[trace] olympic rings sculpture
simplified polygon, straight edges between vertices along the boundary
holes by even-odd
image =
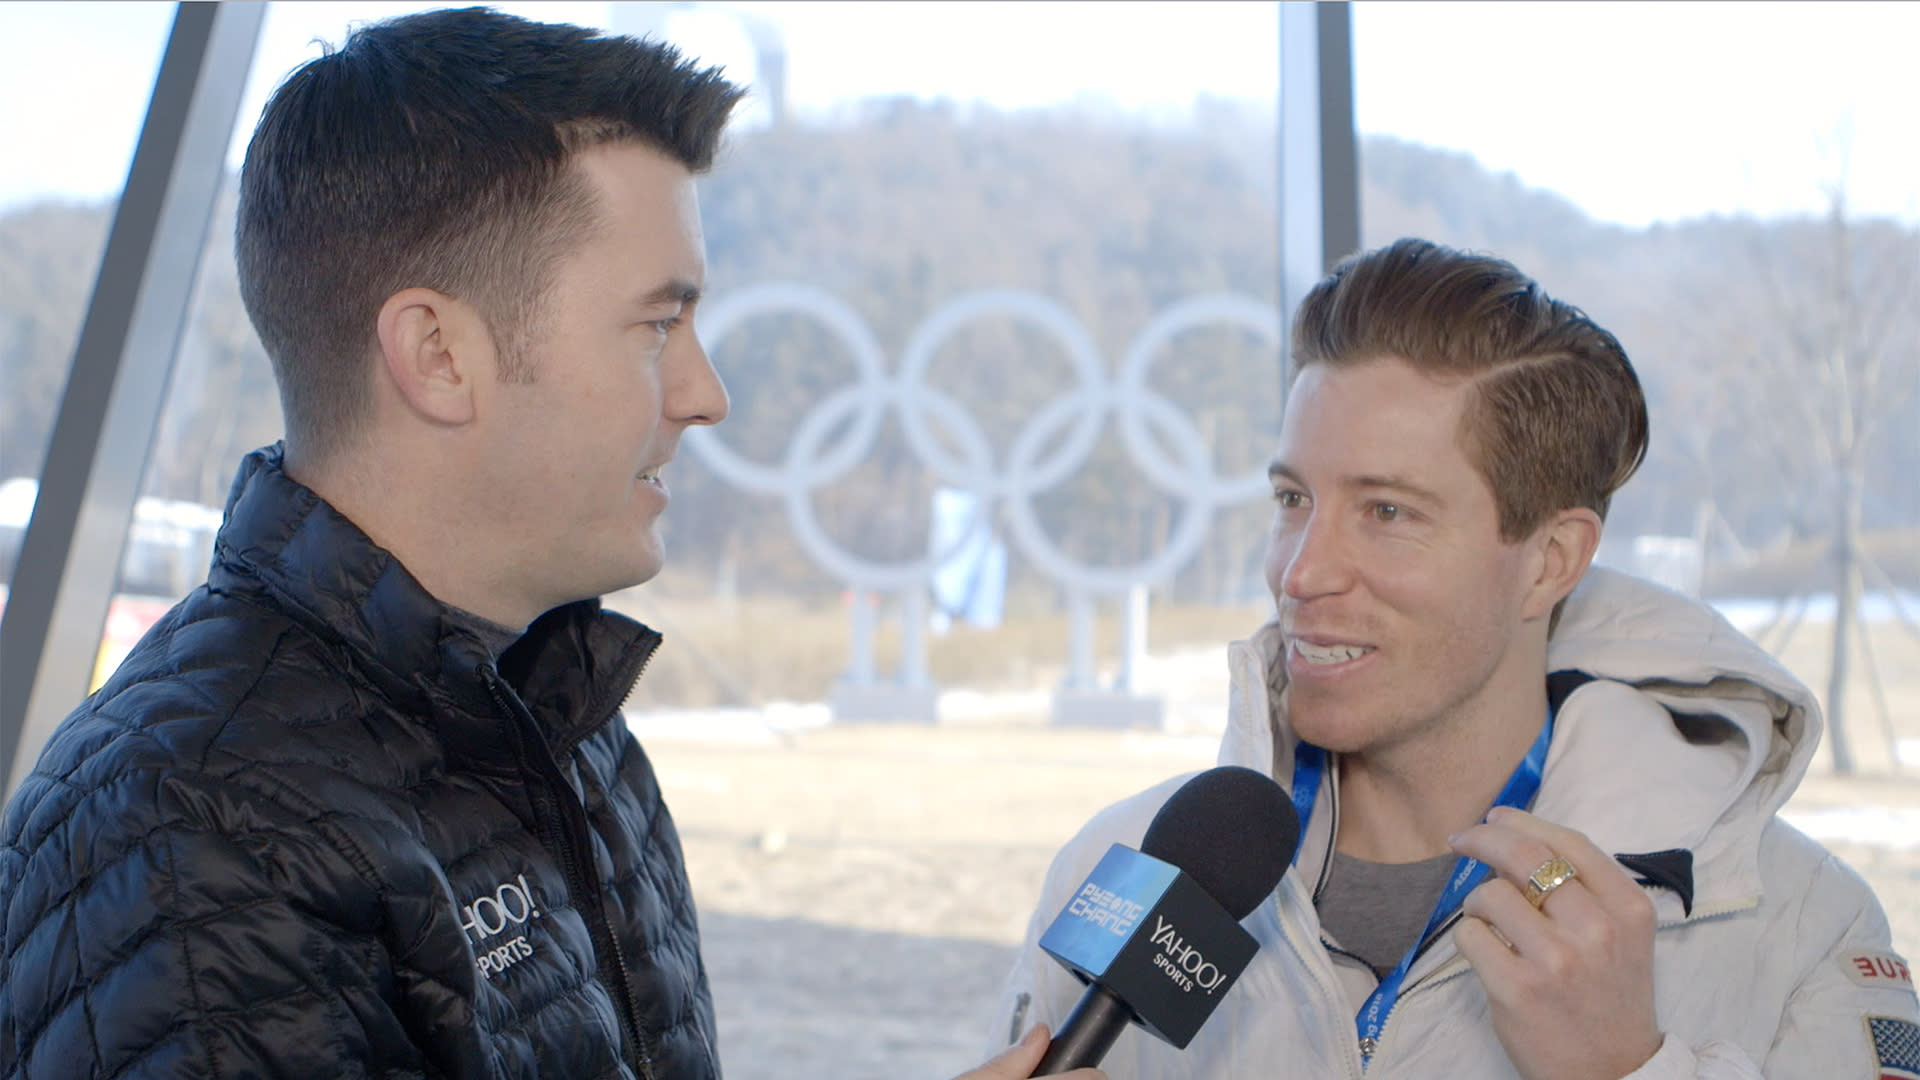
[[[702,316],[702,333],[710,350],[751,318],[788,312],[813,320],[845,346],[855,365],[856,380],[828,394],[797,424],[778,465],[753,462],[730,448],[714,428],[691,428],[683,438],[697,456],[737,489],[783,499],[795,537],[815,563],[857,589],[893,592],[926,584],[940,555],[881,564],[850,553],[827,534],[814,511],[813,492],[844,477],[871,453],[887,408],[896,410],[910,450],[942,484],[974,493],[978,509],[967,536],[987,527],[993,504],[1006,506],[1008,530],[1024,557],[1071,591],[1108,594],[1171,577],[1199,552],[1217,510],[1265,496],[1269,485],[1263,468],[1224,478],[1215,471],[1211,450],[1188,414],[1148,385],[1154,359],[1173,338],[1193,328],[1224,323],[1244,329],[1278,352],[1283,337],[1277,309],[1248,296],[1218,293],[1186,299],[1157,314],[1127,348],[1116,381],[1106,377],[1097,346],[1076,318],[1059,304],[1036,294],[1006,290],[979,291],[951,300],[920,325],[905,346],[898,375],[888,375],[881,347],[868,326],[848,305],[821,289],[796,283],[768,283],[727,295]],[[1066,480],[1090,458],[1109,414],[1115,416],[1127,455],[1155,487],[1183,503],[1178,525],[1162,550],[1131,566],[1090,566],[1065,554],[1040,525],[1032,499]],[[923,381],[942,344],[972,321],[992,317],[1011,318],[1042,330],[1063,349],[1077,385],[1038,408],[1012,440],[1004,468],[996,468],[991,442],[979,423],[954,399]],[[959,453],[952,453],[929,433],[930,421],[952,433]],[[1172,451],[1170,461],[1156,453],[1149,425]],[[1068,433],[1049,457],[1041,453],[1063,428]],[[828,446],[829,435],[852,419],[840,441]]]

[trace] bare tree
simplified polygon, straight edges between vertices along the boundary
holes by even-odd
[[[1904,408],[1920,378],[1920,325],[1914,314],[1915,287],[1920,283],[1920,235],[1892,221],[1850,216],[1842,183],[1827,192],[1827,211],[1822,217],[1755,234],[1754,268],[1764,301],[1747,376],[1739,382],[1745,422],[1779,459],[1810,469],[1815,483],[1806,490],[1827,544],[1835,610],[1831,640],[1827,700],[1833,764],[1836,772],[1849,773],[1857,768],[1845,694],[1856,635],[1866,632],[1859,613],[1862,593],[1862,513],[1871,451],[1891,420]]]

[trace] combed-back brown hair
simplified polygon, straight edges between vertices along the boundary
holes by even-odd
[[[1416,238],[1348,258],[1310,291],[1297,312],[1293,330],[1293,377],[1314,363],[1340,367],[1396,356],[1431,376],[1470,380],[1474,394],[1462,419],[1462,445],[1493,491],[1503,539],[1512,543],[1530,535],[1555,511],[1586,506],[1605,519],[1611,497],[1636,471],[1648,451],[1648,416],[1640,382],[1618,340],[1575,307],[1548,297],[1535,282],[1504,259],[1459,251]]]
[[[377,339],[376,315],[388,297],[407,287],[425,287],[473,302],[497,337],[508,378],[532,378],[527,353],[555,266],[596,219],[592,192],[570,164],[572,154],[603,143],[628,141],[654,148],[698,174],[710,168],[726,121],[744,90],[682,58],[671,46],[471,8],[405,16],[360,28],[338,49],[297,68],[274,92],[251,140],[242,173],[235,246],[243,301],[276,372],[289,438],[310,457],[325,457],[352,436],[369,406],[368,363]]]

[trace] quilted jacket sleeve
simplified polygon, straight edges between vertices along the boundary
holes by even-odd
[[[36,775],[46,789],[13,805],[0,864],[0,928],[5,934],[0,975],[0,1074],[9,1080],[72,1080],[76,1078],[400,1077],[424,1075],[424,1064],[380,991],[395,977],[379,943],[380,895],[368,862],[356,857],[352,825],[291,807],[237,775],[223,776],[175,768],[131,769],[83,788]]]

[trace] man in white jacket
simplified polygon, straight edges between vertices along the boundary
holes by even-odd
[[[1626,576],[1590,567],[1609,500],[1645,457],[1648,420],[1639,381],[1615,338],[1505,262],[1408,239],[1347,261],[1305,299],[1296,320],[1291,392],[1272,476],[1276,508],[1266,567],[1277,618],[1229,653],[1234,696],[1220,760],[1265,771],[1290,790],[1304,823],[1300,853],[1275,895],[1245,920],[1261,951],[1186,1051],[1130,1028],[1103,1063],[1111,1077],[1438,1078],[1582,1079],[1920,1077],[1920,1005],[1878,903],[1858,876],[1775,815],[1803,775],[1819,737],[1819,707],[1802,684],[1707,607]],[[1179,777],[1101,812],[1056,858],[1004,997],[1003,1023],[1058,1026],[1082,990],[1035,942],[1111,842],[1135,845]]]

